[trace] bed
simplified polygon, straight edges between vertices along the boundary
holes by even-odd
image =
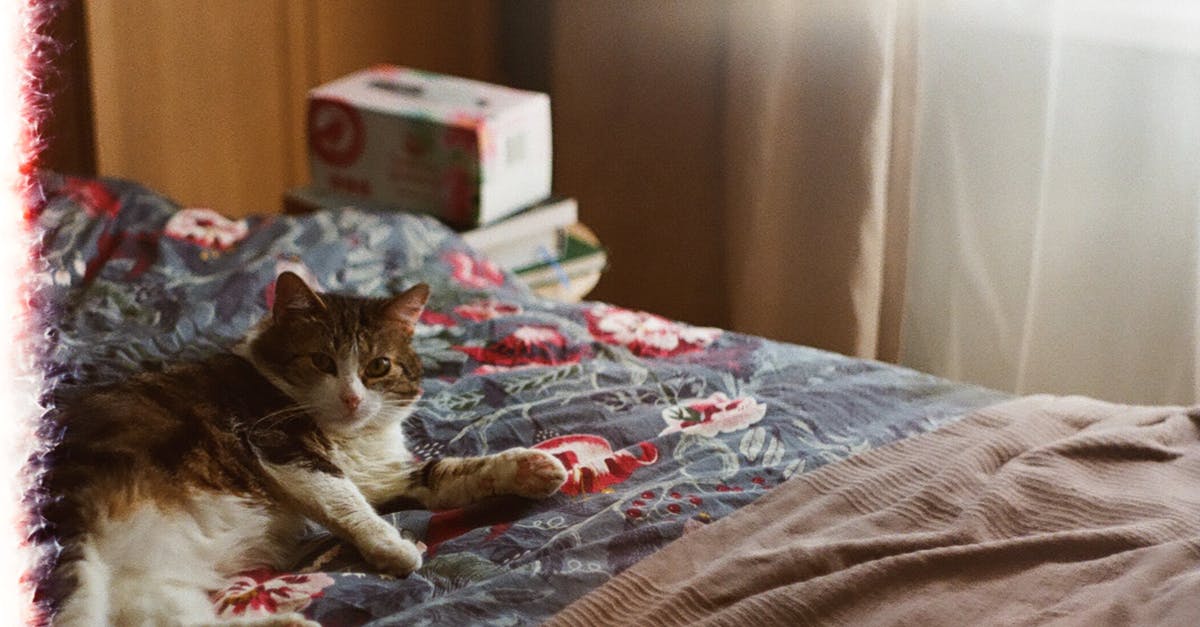
[[[424,399],[404,427],[412,450],[423,458],[491,453],[515,446],[535,446],[560,457],[571,476],[559,494],[544,501],[502,500],[458,511],[387,511],[388,521],[429,547],[424,567],[404,580],[375,575],[350,548],[316,528],[298,549],[295,565],[286,572],[250,571],[232,580],[213,599],[223,617],[298,610],[324,625],[387,625],[538,624],[673,541],[746,507],[790,478],[955,421],[966,413],[1008,398],[1003,393],[927,376],[907,369],[716,329],[697,327],[602,302],[567,304],[540,299],[437,222],[426,217],[350,209],[230,221],[207,209],[184,208],[132,182],[46,175],[47,199],[36,215],[41,271],[33,303],[47,326],[38,357],[47,377],[46,405],[60,404],[85,386],[225,349],[268,309],[269,286],[281,270],[293,270],[324,290],[365,295],[386,295],[423,280],[434,292],[415,335],[425,370]]]

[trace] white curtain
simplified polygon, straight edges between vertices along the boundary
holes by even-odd
[[[982,1],[924,0],[918,3],[917,122],[911,225],[901,353],[903,363],[928,372],[1017,392],[1081,393],[1124,403],[1190,403],[1198,401],[1200,326],[1200,2],[1153,0],[1034,0]]]

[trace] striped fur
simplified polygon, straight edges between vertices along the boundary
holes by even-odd
[[[501,493],[541,498],[554,493],[567,478],[561,463],[544,452],[517,448],[492,456],[415,462],[405,446],[401,425],[420,395],[420,361],[410,345],[412,330],[429,294],[421,284],[392,299],[366,299],[314,293],[290,272],[278,277],[272,313],[230,354],[137,376],[119,384],[94,390],[65,407],[55,419],[62,438],[51,457],[43,488],[52,496],[41,509],[51,535],[64,549],[39,590],[39,598],[50,607],[56,625],[260,625],[313,624],[299,615],[233,620],[217,618],[207,595],[235,573],[258,565],[285,569],[295,557],[288,552],[306,520],[318,522],[351,543],[381,572],[404,576],[421,566],[421,551],[375,513],[375,506],[405,497],[431,508],[457,507]]]

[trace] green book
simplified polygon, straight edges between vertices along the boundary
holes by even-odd
[[[607,256],[605,250],[591,234],[577,225],[568,229],[556,258],[517,269],[516,274],[527,284],[533,287],[556,283],[568,283],[573,279],[586,274],[602,272],[607,265]]]

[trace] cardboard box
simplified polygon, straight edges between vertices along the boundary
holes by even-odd
[[[393,66],[376,66],[327,83],[308,92],[308,134],[312,183],[319,188],[435,215],[454,226],[468,227],[493,221],[549,197],[551,182],[551,125],[548,95]]]

